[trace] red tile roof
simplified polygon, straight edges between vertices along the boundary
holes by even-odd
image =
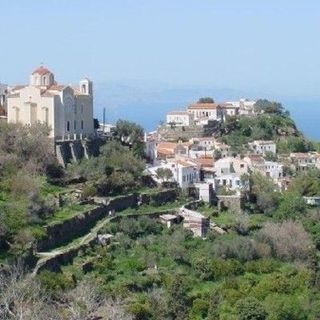
[[[51,73],[48,69],[42,66],[39,67],[32,72],[32,74],[36,74],[43,75],[50,73]]]

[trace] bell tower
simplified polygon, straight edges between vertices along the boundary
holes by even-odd
[[[87,78],[86,78],[80,81],[80,90],[81,94],[92,96],[93,94],[93,88],[92,81],[91,81]]]

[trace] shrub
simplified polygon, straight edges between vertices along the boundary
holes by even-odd
[[[256,274],[271,273],[278,269],[280,263],[272,259],[258,259],[260,260],[249,261],[245,263],[244,267],[246,272],[254,273]]]
[[[243,262],[246,261],[255,259],[259,258],[256,250],[254,241],[245,237],[237,236],[227,241],[218,241],[214,248],[215,254],[216,256],[227,259],[233,258]]]
[[[274,256],[287,261],[301,260],[302,261],[308,258],[309,254],[313,251],[313,245],[309,235],[304,229],[301,223],[290,221],[286,221],[281,223],[266,223],[264,227],[258,232],[256,237],[257,241],[267,244],[271,247],[272,252],[273,256]]]
[[[267,318],[267,313],[260,301],[253,297],[248,297],[238,301],[236,305],[236,308],[238,312],[238,319],[241,320],[263,320]]]

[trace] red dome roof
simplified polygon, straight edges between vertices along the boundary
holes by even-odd
[[[51,71],[50,71],[46,68],[42,66],[38,67],[40,68],[35,69],[32,73],[33,74],[45,75],[46,74],[51,73]]]

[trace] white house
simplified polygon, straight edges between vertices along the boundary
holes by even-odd
[[[168,126],[174,125],[177,126],[189,126],[193,124],[194,122],[194,118],[193,114],[186,111],[171,111],[173,112],[169,112],[166,117],[166,122]]]
[[[283,176],[283,165],[277,162],[269,161],[265,161],[263,170],[264,170],[266,176],[267,176],[271,178],[276,182],[278,182]]]
[[[223,187],[228,189],[230,190],[239,191],[242,187],[243,189],[243,185],[241,181],[241,175],[236,173],[231,173],[227,174],[224,174],[214,177],[216,189],[220,188],[218,187]]]
[[[156,175],[157,168],[166,168],[170,169],[173,175],[173,180],[177,182],[180,187],[184,189],[189,187],[191,185],[200,181],[200,167],[196,163],[186,160],[177,159],[173,159],[161,163],[159,166],[148,168],[149,171],[157,182],[160,182]]]
[[[222,158],[214,162],[214,168],[217,176],[225,174],[234,173],[236,173],[240,175],[249,173],[249,167],[247,162],[238,158],[228,157],[225,158]]]
[[[241,115],[253,115],[256,113],[255,110],[255,105],[256,101],[251,100],[243,98],[242,98],[238,101],[230,101],[225,103],[233,106],[238,109],[238,114]]]
[[[221,121],[223,118],[223,111],[221,105],[216,103],[193,103],[187,107],[187,112],[191,114],[193,114],[194,118],[195,121],[199,121],[202,119],[212,120],[216,120]]]
[[[8,98],[7,106],[8,112],[8,122],[15,123],[21,123],[25,125],[33,124],[39,122],[47,124],[51,129],[50,136],[56,140],[66,140],[80,139],[94,134],[93,111],[93,89],[92,82],[86,78],[80,81],[78,86],[74,87],[67,85],[58,84],[55,80],[54,74],[46,68],[42,66],[33,71],[30,77],[30,81],[28,85],[17,86],[12,89]]]
[[[189,141],[195,145],[196,145],[205,149],[206,150],[212,150],[214,147],[216,139],[213,137],[197,137],[195,138],[191,138]]]
[[[232,156],[231,146],[230,146],[226,144],[215,141],[214,144],[214,150],[216,150],[220,152],[221,153],[221,157],[223,158]]]
[[[307,153],[290,153],[290,159],[295,170],[298,171],[305,171],[316,167],[316,168],[320,169],[319,160],[319,154],[315,152],[311,152]]]
[[[231,103],[227,103],[223,104],[223,110],[224,116],[235,116],[239,114],[240,107]]]
[[[267,151],[268,152],[271,152],[272,154],[276,154],[276,144],[271,140],[272,141],[260,140],[256,140],[248,144],[250,149],[256,154],[260,154],[265,155]]]

